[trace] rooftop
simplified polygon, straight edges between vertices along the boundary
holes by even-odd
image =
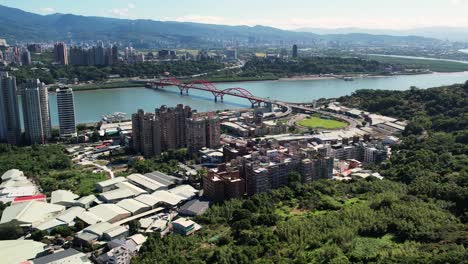
[[[179,186],[178,186],[169,190],[169,192],[186,198],[189,199],[197,195],[199,191],[189,185],[181,185]]]
[[[114,204],[100,204],[89,209],[89,212],[95,215],[103,221],[108,221],[119,215],[128,214],[130,212]]]
[[[161,190],[163,191],[157,191],[152,194],[152,196],[153,196],[160,201],[170,205],[174,206],[187,199],[183,197],[167,191]]]
[[[175,177],[168,175],[158,171],[156,171],[149,173],[145,174],[145,176],[154,180],[164,185],[171,185],[176,183],[179,179]]]
[[[115,178],[100,182],[96,184],[98,187],[103,188],[108,187],[114,185],[118,183],[127,181],[126,178],[122,177],[115,177]]]
[[[117,203],[118,206],[132,213],[133,214],[142,210],[149,210],[150,208],[150,206],[146,204],[141,202],[134,199],[125,199]]]
[[[52,204],[36,201],[26,201],[28,202],[18,203],[14,204],[6,208],[3,212],[2,217],[0,223],[4,223],[9,222],[13,220],[17,220],[22,224],[36,224],[43,221],[53,214],[57,214],[65,210],[64,206]]]
[[[4,181],[24,176],[24,173],[21,171],[17,169],[12,169],[7,171],[1,176],[1,180]]]
[[[80,197],[70,191],[66,190],[56,190],[51,193],[51,203],[55,204],[62,203],[73,203],[76,201],[74,200]]]
[[[33,259],[39,254],[45,251],[45,244],[31,240],[0,240],[0,255],[2,258],[2,263],[20,263],[27,260]]]
[[[159,190],[157,189],[167,188],[167,185],[163,184],[148,177],[144,175],[138,174],[132,174],[128,176],[127,179],[149,190],[154,191]]]
[[[107,222],[99,222],[101,223],[94,224],[84,229],[83,232],[90,233],[96,235],[100,237],[101,236],[107,231],[116,226]]]
[[[35,259],[34,260],[34,264],[45,264],[49,263],[60,264],[70,263],[75,264],[90,264],[92,263],[87,257],[85,254],[74,249],[71,248],[66,250],[62,251],[49,255]]]

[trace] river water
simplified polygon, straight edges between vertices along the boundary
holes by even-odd
[[[230,83],[221,83],[215,84],[217,88],[222,89],[236,87],[241,87],[260,97],[265,97],[290,102],[308,102],[321,98],[330,98],[348,95],[359,89],[405,90],[412,86],[420,88],[426,88],[459,83],[463,83],[468,80],[468,71],[458,73],[440,73],[417,75],[365,78],[359,78],[352,81],[345,81],[338,79],[306,80],[288,80]],[[102,115],[117,112],[125,112],[129,116],[140,108],[150,112],[164,104],[173,106],[179,103],[186,104],[199,111],[205,111],[231,109],[249,107],[250,103],[244,99],[226,96],[223,103],[215,103],[212,94],[204,91],[189,90],[190,96],[181,96],[176,87],[167,87],[162,90],[153,90],[145,88],[131,88],[109,89],[75,92],[75,103],[77,123],[84,123],[100,121]],[[58,124],[56,95],[52,92],[49,97],[52,122],[54,126]]]

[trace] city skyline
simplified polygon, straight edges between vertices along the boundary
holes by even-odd
[[[311,27],[316,28],[346,28],[355,27],[373,29],[406,29],[424,27],[446,26],[457,27],[468,27],[468,17],[463,13],[468,7],[468,0],[436,0],[426,1],[418,0],[409,2],[401,0],[396,0],[391,2],[363,0],[352,1],[336,0],[325,3],[314,1],[296,0],[285,3],[274,3],[262,0],[253,2],[244,0],[237,1],[235,5],[227,1],[223,5],[218,1],[208,0],[201,3],[190,0],[177,1],[182,8],[173,8],[169,5],[160,5],[148,0],[133,1],[124,0],[102,1],[97,2],[83,1],[71,5],[63,1],[48,0],[44,1],[8,0],[0,0],[0,4],[25,10],[30,12],[42,14],[67,13],[89,16],[98,16],[131,19],[147,19],[167,21],[192,22],[229,25],[258,25],[271,26],[284,29],[294,29]],[[94,8],[89,8],[90,4]]]

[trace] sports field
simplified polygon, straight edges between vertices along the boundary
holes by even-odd
[[[338,121],[336,120],[324,119],[317,117],[310,117],[312,118],[305,119],[298,122],[299,125],[304,127],[313,128],[333,129],[337,129],[344,128],[348,125],[346,122]]]

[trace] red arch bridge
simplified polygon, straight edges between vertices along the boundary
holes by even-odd
[[[197,80],[189,83],[185,83],[175,78],[167,78],[165,79],[147,80],[146,85],[148,88],[157,89],[163,88],[169,86],[174,86],[179,88],[181,95],[188,94],[189,89],[199,90],[209,92],[213,94],[215,102],[224,100],[224,96],[232,96],[242,98],[249,100],[253,107],[262,103],[276,103],[272,100],[268,99],[254,96],[251,92],[243,88],[237,87],[233,88],[229,88],[221,90],[216,87],[213,83],[203,80]]]

